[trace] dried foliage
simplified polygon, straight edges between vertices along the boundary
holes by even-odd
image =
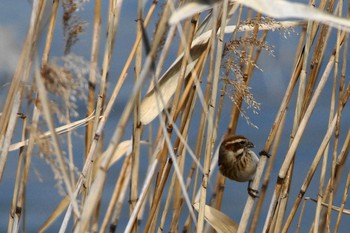
[[[63,66],[59,66],[59,60],[44,65],[41,70],[41,74],[46,88],[49,93],[52,94],[50,99],[51,105],[50,105],[52,112],[56,114],[61,123],[70,121],[70,117],[79,117],[78,108],[78,101],[87,101],[88,80],[87,82],[89,71],[89,63],[82,58],[73,54],[70,54],[62,58]],[[69,117],[67,120],[67,112],[69,112]],[[37,101],[37,107],[41,104]]]
[[[63,30],[65,39],[64,54],[69,54],[73,45],[78,42],[79,38],[80,35],[84,32],[87,25],[88,24],[84,21],[77,15],[75,13],[83,8],[83,5],[88,1],[86,0],[63,0],[62,3],[63,11],[64,11],[62,19],[63,25]]]

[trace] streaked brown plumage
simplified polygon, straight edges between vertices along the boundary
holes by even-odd
[[[250,181],[254,178],[259,160],[258,156],[249,148],[253,148],[255,146],[247,138],[241,135],[231,135],[226,136],[221,144],[219,151],[219,159],[218,161],[219,169],[224,176],[228,178],[239,182],[243,182]]]

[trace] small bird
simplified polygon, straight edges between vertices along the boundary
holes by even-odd
[[[236,135],[230,134],[225,137],[220,146],[218,163],[220,172],[226,177],[233,180],[240,182],[245,182],[249,181],[248,188],[248,192],[252,197],[257,197],[258,191],[250,188],[250,184],[253,179],[255,175],[259,159],[255,153],[249,148],[254,148],[254,144],[245,137],[241,135]]]

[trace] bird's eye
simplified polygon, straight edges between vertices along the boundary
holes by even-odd
[[[245,141],[240,141],[241,146],[242,145],[245,145]]]

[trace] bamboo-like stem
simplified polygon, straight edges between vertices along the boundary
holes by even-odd
[[[208,205],[216,206],[219,215],[221,206],[227,204],[223,198],[225,179],[217,170],[218,148],[222,134],[244,128],[239,122],[242,115],[252,124],[244,109],[258,86],[258,95],[267,88],[269,93],[263,93],[262,116],[257,122],[265,129],[272,115],[265,119],[265,110],[275,112],[276,106],[270,104],[269,99],[284,94],[263,149],[272,156],[269,160],[262,155],[252,188],[257,189],[264,169],[268,166],[259,191],[259,200],[248,197],[243,213],[234,208],[228,214],[241,217],[241,224],[227,220],[242,232],[261,232],[259,222],[265,220],[263,232],[287,232],[291,228],[302,201],[303,205],[296,228],[299,232],[310,226],[310,232],[341,231],[346,224],[345,217],[350,212],[346,207],[350,177],[346,167],[350,146],[350,134],[346,105],[350,92],[346,71],[348,56],[348,35],[332,26],[325,26],[316,19],[305,28],[306,22],[279,21],[259,16],[267,12],[257,12],[228,0],[203,6],[214,10],[204,11],[174,25],[168,23],[175,8],[186,6],[188,2],[167,1],[158,8],[158,0],[145,4],[140,0],[138,7],[130,12],[124,0],[109,0],[109,6],[98,0],[74,4],[70,1],[62,1],[64,12],[58,10],[59,0],[53,0],[49,12],[44,12],[46,1],[34,1],[31,19],[16,70],[8,87],[9,91],[0,114],[0,177],[16,176],[9,212],[8,233],[32,230],[32,215],[27,208],[27,190],[33,189],[31,176],[47,172],[34,164],[51,148],[49,157],[43,157],[53,170],[55,177],[67,193],[38,231],[56,231],[53,223],[66,210],[59,232],[87,232],[117,232],[122,224],[124,232],[179,232],[216,232],[216,215],[210,214]],[[298,48],[294,48],[294,38],[287,42],[296,51],[292,75],[283,77],[265,71],[264,76],[274,78],[260,86],[256,79],[255,69],[264,70],[266,62],[261,59],[262,50],[274,53],[266,35],[276,29],[287,30],[284,36],[300,37]],[[52,76],[38,73],[51,63],[50,58],[58,55],[53,49],[61,45],[57,20],[63,16],[65,36],[76,36],[74,41],[92,45],[87,50],[71,49],[70,53],[78,59],[54,63],[57,72],[64,72],[74,82],[66,88],[72,91],[68,99],[52,91],[50,84]],[[296,197],[291,196],[300,176],[300,157],[294,154],[305,152],[301,146],[308,142],[303,133],[314,133],[314,122],[327,128],[316,145],[310,145],[317,151],[311,158],[312,162]],[[310,15],[317,11],[322,21],[324,14],[344,22],[342,0],[317,2],[310,0]],[[224,104],[231,73],[242,76],[244,88],[253,90],[250,94],[235,101],[231,106]],[[110,72],[115,67],[114,60],[120,61],[119,53],[124,51],[117,39],[125,40],[124,23],[131,30],[136,29],[136,39],[127,43],[131,46],[121,70]],[[73,122],[72,109],[63,109],[67,101],[72,101],[72,106],[86,106],[87,118]],[[285,48],[290,49],[289,45],[277,52],[276,74],[285,72],[289,67],[277,67],[289,58]],[[42,52],[37,46],[43,28],[42,17],[50,13]],[[84,3],[94,16],[86,18],[88,23],[77,22],[82,8]],[[327,105],[328,123],[322,118],[311,118],[312,110],[322,110]],[[144,128],[148,134],[148,161],[140,144]],[[304,197],[310,192],[311,183],[317,183],[318,197]],[[122,6],[136,21],[126,22],[130,17],[120,18]],[[302,33],[294,36],[290,27],[303,26]],[[88,25],[87,38],[73,30],[81,30],[84,25]],[[56,128],[55,123],[58,117],[65,117],[65,125]],[[286,109],[294,114],[293,129],[289,132],[291,124]],[[325,84],[330,72],[334,68],[332,85]],[[159,108],[154,111],[154,102],[147,106],[150,97],[154,97]],[[315,213],[311,216],[307,200],[312,200]],[[105,41],[101,36],[101,22],[105,22]],[[279,82],[289,82],[286,90],[280,90]],[[144,83],[150,84],[149,90],[143,99]],[[98,67],[101,63],[101,86],[94,86],[99,83]],[[85,132],[85,141],[72,137]],[[278,179],[273,188],[269,186],[273,178]],[[149,7],[145,19],[142,12],[145,7]],[[86,131],[72,131],[86,125]],[[17,170],[7,167],[17,162]],[[126,216],[130,213],[127,223],[120,222]],[[331,45],[335,50],[326,58]],[[116,174],[112,190],[108,187]],[[161,17],[153,20],[155,11]],[[225,25],[237,19],[236,25]],[[290,146],[282,148],[289,138]],[[41,63],[33,64],[38,58],[42,59]],[[75,165],[81,159],[85,160],[83,164]],[[169,61],[173,64],[164,72]],[[274,168],[280,173],[273,177]],[[58,116],[51,108],[58,108]],[[125,92],[130,97],[124,102]],[[147,33],[152,31],[153,35],[149,39]],[[100,47],[105,51],[99,57]],[[9,157],[18,152],[16,159]],[[135,75],[134,81],[126,79]],[[296,107],[291,100],[296,97]],[[271,199],[266,197],[273,190]],[[116,77],[107,77],[116,72]],[[268,204],[268,213],[263,212]],[[28,117],[21,122],[22,115]],[[330,40],[337,35],[337,41]],[[298,89],[294,89],[299,79]],[[119,159],[122,152],[124,159]]]
[[[157,233],[161,233],[165,230],[164,229],[166,218],[166,216],[168,212],[171,202],[172,195],[174,194],[173,189],[174,191],[174,186],[176,178],[177,177],[173,175],[171,179],[168,192],[170,192],[169,193],[165,202],[165,204],[161,218],[158,229]],[[171,226],[173,225],[172,223]]]
[[[101,21],[101,0],[95,0],[94,19],[93,29],[92,42],[90,61],[89,79],[87,109],[86,115],[88,116],[94,113],[95,109],[95,103],[96,79],[98,62],[99,46],[100,39]],[[100,119],[96,119],[93,121],[89,121],[86,126],[85,139],[85,149],[84,160],[86,159],[88,152],[92,142],[94,126]],[[88,176],[85,185],[87,191],[90,189],[92,178],[91,176]],[[95,226],[97,225],[98,219],[95,215]],[[83,203],[85,200],[85,194],[83,197]]]
[[[3,110],[0,119],[0,144],[2,149],[0,159],[0,181],[1,181],[6,163],[10,145],[11,139],[13,135],[15,125],[15,121],[12,119],[15,119],[21,103],[23,87],[19,84],[26,83],[29,77],[30,71],[35,50],[36,50],[40,24],[45,7],[47,1],[33,1],[33,7],[29,29],[25,39],[24,46],[17,65],[15,73],[12,79],[8,94],[5,102],[3,106]]]
[[[190,55],[190,50],[194,35],[197,24],[198,16],[192,18],[191,23],[188,34],[188,40],[185,39],[185,34],[181,35],[182,42],[180,48],[182,45],[185,49],[184,54],[182,60],[177,86],[172,104],[170,116],[170,122],[176,121],[180,110],[179,107],[179,103],[181,94],[181,90],[185,79],[187,65],[192,59]],[[175,179],[174,196],[173,204],[174,208],[173,221],[177,222],[176,220],[178,215],[181,208],[180,200],[181,198],[181,189],[180,184],[178,179]],[[178,137],[173,148],[181,155],[178,160],[180,171],[183,174],[184,159],[185,160],[183,151],[178,149],[180,141]],[[183,131],[185,126],[188,121],[186,118],[182,122],[180,132],[183,136]],[[171,227],[170,232],[174,231],[177,226],[176,224],[171,224],[172,228]],[[188,91],[186,94],[182,94],[182,98],[188,98]],[[171,122],[168,126],[173,127]],[[176,173],[173,174],[176,176]],[[184,134],[187,135],[187,133]]]
[[[287,170],[295,154],[296,149],[301,139],[301,137],[305,129],[305,125],[306,125],[310,117],[317,102],[319,96],[329,76],[329,73],[334,63],[334,55],[332,55],[329,62],[328,62],[326,70],[322,76],[322,77],[315,91],[315,93],[310,102],[310,104],[305,113],[301,121],[292,143],[286,155],[286,158],[283,163],[279,173],[279,177],[280,179],[284,179]],[[344,39],[345,33],[343,33],[343,38],[341,41]]]
[[[102,223],[99,232],[101,233],[106,232],[107,227],[113,211],[114,211],[115,205],[119,197],[122,193],[123,192],[120,192],[123,182],[127,179],[127,172],[130,166],[130,156],[127,156],[121,169],[118,180],[116,183],[111,199]]]
[[[13,193],[14,194],[12,200],[10,214],[8,226],[8,232],[16,232],[18,228],[19,221],[22,213],[22,203],[17,203],[19,199],[25,200],[23,199],[25,198],[19,198],[19,196],[18,196],[20,188],[24,183],[25,185],[27,181],[22,182],[22,177],[21,176],[23,169],[22,167],[25,153],[26,152],[25,147],[24,147],[20,149],[19,156],[17,164],[16,176],[16,180]],[[24,141],[27,136],[25,130],[27,126],[27,119],[24,115],[24,117],[22,117],[23,121],[22,131],[21,136],[22,134],[22,141],[23,139]],[[20,196],[24,197],[24,193]]]
[[[300,75],[297,100],[296,104],[296,108],[293,121],[292,137],[291,138],[290,143],[292,143],[294,139],[294,136],[300,124],[300,120],[304,113],[303,104],[305,97],[305,88],[307,80],[306,79],[306,72],[308,61],[308,56],[311,46],[313,36],[312,33],[313,23],[309,22],[307,26],[306,32],[305,53],[303,57],[302,64],[302,69]],[[282,185],[279,204],[276,212],[278,213],[276,216],[274,228],[273,228],[275,232],[280,232],[282,229],[282,224],[285,214],[288,201],[288,195],[292,177],[294,165],[294,159],[288,168],[287,174]]]
[[[89,83],[89,91],[87,107],[87,116],[91,115],[95,109],[95,98],[96,82],[97,68],[99,49],[100,36],[101,24],[101,0],[95,0],[94,20],[93,29],[92,43],[91,52],[90,62]],[[93,134],[93,127],[94,123],[89,121],[86,127],[85,140],[85,156],[86,156],[91,145]],[[99,121],[97,118],[95,121]]]
[[[134,108],[133,123],[133,140],[131,158],[131,172],[130,193],[130,197],[129,202],[130,206],[129,208],[131,214],[135,207],[138,197],[139,176],[140,158],[140,141],[142,129],[140,119],[141,90],[139,90],[137,94]],[[139,77],[142,67],[142,44],[139,44],[135,56],[135,83]],[[138,2],[137,17],[138,17],[136,34],[142,36],[143,32],[142,26],[143,10],[143,3],[139,0]],[[138,230],[138,226],[137,221],[134,222],[137,223],[133,227],[132,232],[136,233]]]
[[[331,31],[328,25],[323,25],[318,26],[319,24],[311,23],[314,27],[313,30],[315,30],[315,26],[317,26],[321,29],[319,35],[313,54],[312,52],[312,59],[310,65],[310,69],[308,78],[307,82],[305,86],[305,95],[302,100],[303,104],[302,109],[300,109],[301,113],[304,113],[308,105],[312,95],[312,91],[315,85],[316,79],[317,81],[319,71],[321,67],[321,61],[323,60],[324,54],[329,37]],[[330,1],[327,7],[328,11],[332,12],[333,10],[334,1]],[[309,43],[315,39],[315,33],[310,29],[310,38]],[[311,5],[315,5],[315,0],[311,1]],[[327,1],[322,1],[321,5],[325,5]],[[304,57],[308,58],[308,55]]]
[[[322,165],[321,174],[320,179],[319,192],[316,210],[314,223],[316,227],[317,226],[319,226],[319,217],[321,213],[321,208],[322,198],[324,195],[324,183],[326,174],[328,155],[328,145],[325,150]],[[332,119],[334,115],[335,102],[336,94],[336,88],[338,72],[338,67],[339,49],[340,43],[337,41],[335,50],[336,52],[333,83],[333,88],[332,92],[330,108],[329,123],[330,125]],[[340,31],[338,31],[338,35],[337,36],[338,40],[340,39]],[[331,171],[333,174],[331,175],[333,178],[334,173],[334,170],[332,165],[332,171]],[[314,228],[314,233],[318,231],[317,227]],[[329,38],[329,32],[327,38]]]
[[[299,233],[300,228],[301,224],[301,222],[304,216],[304,211],[307,203],[304,198],[303,204],[301,210],[301,211],[298,222],[297,224],[295,233]]]
[[[344,145],[339,155],[337,160],[337,164],[335,172],[335,176],[336,178],[335,182],[336,184],[339,183],[339,180],[341,176],[341,173],[343,169],[345,160],[346,160],[348,155],[349,149],[350,133],[348,130],[348,133],[344,143]],[[328,182],[324,196],[322,200],[322,204],[323,203],[328,199],[328,197],[330,190],[330,183],[328,180]],[[326,210],[323,214],[322,219],[318,228],[319,229],[323,229],[325,225],[326,220],[326,212],[327,214]],[[314,224],[313,224],[310,231],[312,231],[315,226]],[[343,95],[343,97],[346,97],[350,93]],[[348,90],[349,90],[350,86],[348,86]],[[341,99],[340,102],[343,102]]]
[[[100,81],[100,87],[96,107],[95,118],[93,132],[96,132],[100,117],[104,110],[104,105],[106,97],[107,87],[107,75],[109,71],[110,62],[111,62],[114,45],[116,34],[119,24],[118,24],[123,0],[110,0],[109,3],[108,21],[107,30],[108,31],[102,67],[102,73]]]
[[[337,115],[342,113],[338,111],[335,115],[330,125],[320,146],[314,159],[307,175],[305,178],[304,182],[299,193],[299,195],[295,202],[291,211],[285,224],[282,232],[287,232],[296,211],[299,205],[301,200],[305,193],[310,183],[318,164],[325,149],[328,143],[335,128],[337,117]],[[347,102],[348,95],[346,95],[342,97],[347,99],[345,99]]]
[[[204,62],[207,57],[209,49],[206,49],[199,58],[197,63],[188,82],[184,91],[184,93],[192,93],[196,92],[196,89],[200,87],[199,83],[202,76],[203,71],[204,67]],[[200,160],[200,156],[202,153],[202,149],[204,137],[204,132],[205,128],[203,127],[199,127],[197,134],[197,139],[195,149],[195,155],[197,155],[197,159]],[[195,169],[196,169],[196,173],[195,175],[193,187],[197,187],[199,167],[194,165],[196,164],[194,162],[191,167],[190,174],[192,174],[194,170]],[[189,216],[186,221],[185,226],[184,228],[187,229],[191,228],[191,222],[193,220]],[[202,111],[201,117],[199,125],[203,125],[206,119],[206,115],[204,111]],[[182,108],[182,106],[186,103],[186,99],[182,98],[180,101],[178,108]],[[193,204],[196,200],[195,196],[196,196],[195,192],[193,192],[192,201]],[[193,83],[195,84],[194,88],[192,87]],[[177,115],[179,114],[179,110],[176,114]]]
[[[281,104],[281,105],[274,122],[264,147],[264,151],[268,152],[272,143],[272,140],[275,136],[277,132],[278,126],[281,124],[283,117],[287,110],[287,106],[288,106],[291,99],[292,93],[299,76],[299,74],[301,70],[301,62],[299,62],[291,78]],[[268,231],[268,230],[273,219],[276,208],[278,203],[278,199],[277,198],[280,194],[282,181],[281,180],[277,180],[277,181],[273,195],[271,200],[270,205],[264,226],[264,232]]]
[[[145,179],[143,188],[141,191],[138,202],[137,202],[133,212],[129,219],[129,221],[124,232],[128,233],[129,232],[131,231],[138,214],[138,213],[141,208],[141,206],[144,201],[146,197],[146,195],[150,187],[152,178],[156,171],[155,170],[158,163],[158,161],[156,160],[154,160],[150,167],[149,173]]]
[[[284,123],[286,117],[286,113],[284,113],[282,117],[281,123],[278,128],[276,134],[276,135],[271,151],[271,156],[269,159],[269,163],[264,177],[262,183],[261,190],[259,196],[259,197],[251,224],[250,231],[248,232],[252,233],[256,232],[257,225],[262,208],[269,182],[271,175],[272,169],[275,161],[276,155],[280,140],[283,129]]]
[[[54,124],[52,117],[50,113],[49,105],[47,95],[47,93],[42,80],[42,76],[38,74],[38,70],[35,76],[38,87],[38,89],[40,102],[42,103],[43,111],[48,127],[51,132],[51,138],[52,136],[54,150],[58,160],[59,164],[60,171],[63,177],[64,182],[69,196],[70,196],[73,209],[76,215],[79,216],[79,211],[77,202],[74,196],[72,183],[71,182],[69,178],[65,162],[63,156],[62,151],[60,147],[58,137],[55,131]]]
[[[199,203],[199,209],[196,232],[203,232],[205,207],[207,192],[207,188],[209,180],[210,165],[212,157],[213,140],[214,126],[214,115],[216,104],[217,90],[219,78],[219,72],[218,68],[221,63],[222,43],[223,35],[223,31],[221,31],[220,39],[218,43],[217,59],[215,64],[214,71],[212,69],[212,64],[214,57],[214,46],[216,30],[216,22],[213,23],[214,28],[212,30],[211,41],[213,44],[211,47],[211,57],[210,61],[209,74],[207,80],[207,92],[210,97],[206,99],[208,108],[203,110],[207,112],[207,138],[205,148],[204,164],[203,166],[204,172],[203,176],[200,190]],[[227,7],[228,1],[224,0],[223,5],[223,12],[221,20],[221,28],[224,28],[226,25]],[[218,8],[214,7],[213,11],[214,19],[216,19],[216,14],[218,14]],[[209,85],[212,83],[212,86]]]
[[[114,134],[106,151],[106,157],[102,162],[99,171],[98,170],[94,183],[93,181],[92,189],[87,198],[87,201],[89,201],[89,206],[85,206],[82,212],[81,220],[76,227],[74,232],[79,232],[83,231],[87,228],[87,224],[93,210],[96,206],[97,202],[100,198],[102,193],[102,188],[104,184],[106,177],[106,169],[109,164],[112,157],[124,133],[126,125],[132,111],[134,103],[136,99],[136,94],[141,87],[145,80],[153,62],[154,57],[163,34],[166,28],[167,18],[170,13],[168,7],[169,6],[165,6],[162,17],[159,23],[158,28],[152,46],[151,50],[146,59],[144,65],[139,78],[136,82],[134,86],[132,94],[122,114],[119,122],[117,126]],[[99,126],[95,132],[101,133]],[[94,152],[95,151],[90,150],[93,156]]]
[[[53,37],[53,33],[55,28],[57,13],[58,8],[59,4],[59,0],[55,0],[57,1],[53,1],[52,10],[51,16],[48,29],[46,41],[45,47],[43,53],[42,60],[42,64],[45,65],[47,63],[51,48],[51,45]]]
[[[125,172],[127,173],[125,178],[120,189],[118,191],[120,194],[115,206],[115,207],[111,221],[110,227],[109,228],[109,232],[115,232],[117,228],[122,211],[123,204],[125,203],[126,191],[129,186],[130,180],[130,169]],[[102,232],[104,231],[99,231]]]
[[[137,45],[141,40],[141,37],[137,38],[133,48],[128,58],[117,84],[114,89],[111,96],[109,101],[103,114],[100,121],[95,133],[86,161],[82,170],[82,175],[80,176],[76,186],[75,196],[77,196],[82,186],[85,177],[90,173],[92,165],[91,163],[95,160],[96,156],[96,151],[98,142],[105,125],[108,118],[111,112],[112,108],[120,89],[122,84],[125,79],[127,70],[135,53]],[[66,215],[61,226],[60,232],[64,232],[67,223],[70,217],[71,213],[71,206],[67,209]],[[145,26],[149,22],[150,18],[154,11],[155,2],[151,7],[145,20]]]
[[[335,226],[334,232],[338,232],[339,230],[340,223],[342,216],[342,214],[344,210],[345,203],[347,199],[348,195],[348,191],[350,184],[350,172],[348,172],[346,183],[344,189],[343,197],[342,198],[341,204],[337,218]]]
[[[241,218],[237,232],[245,232],[246,228],[247,227],[249,218],[253,209],[254,202],[254,198],[253,197],[249,195]],[[267,161],[267,158],[268,157],[264,156],[260,159],[254,179],[251,185],[252,190],[253,189],[258,190],[258,186]],[[252,74],[254,69],[251,63],[254,62],[255,65],[257,61],[261,51],[261,48],[256,51],[255,56],[249,64],[248,68],[246,72],[246,76],[249,78],[245,81],[249,84],[250,78],[248,77],[252,77]],[[262,35],[261,42],[265,41],[267,34],[266,30]],[[258,30],[258,26],[256,26],[254,32],[254,38],[258,37],[257,36]],[[258,15],[258,19],[260,19],[261,15]],[[253,49],[251,49],[251,53],[253,53]]]
[[[188,101],[182,116],[182,122],[180,130],[182,136],[183,135],[188,135],[188,133],[194,109],[196,97],[194,91],[193,91],[189,93]],[[176,232],[178,227],[177,225],[183,205],[184,201],[184,199],[183,195],[180,195],[180,191],[181,185],[180,187],[180,182],[178,182],[177,193],[175,190],[174,197],[174,202],[173,206],[174,211],[173,214],[171,227],[170,232]],[[184,159],[185,153],[185,146],[188,147],[188,146],[184,144],[183,140],[180,145],[180,138],[178,137],[175,142],[174,148],[180,156],[180,158],[184,163],[185,157]],[[191,173],[188,176],[186,186],[186,190],[188,190],[189,186],[189,179],[191,179],[193,173],[189,172]],[[192,161],[194,162],[192,163],[197,165],[200,161]],[[195,156],[191,157],[195,160],[197,159]],[[169,194],[169,200],[170,198],[171,194],[170,196]],[[178,148],[179,147],[178,151],[176,148]],[[184,165],[183,163],[182,166]]]
[[[282,232],[287,232],[292,220],[293,220],[294,216],[299,205],[311,181],[312,176],[313,176],[319,162],[326,146],[329,142],[331,135],[333,132],[335,125],[335,118],[334,118],[322,142],[321,146],[318,151],[311,165],[308,173],[306,177],[299,193],[299,195],[295,202],[291,211],[287,219],[283,229]]]
[[[172,161],[170,160],[168,160],[168,162],[164,170],[164,174],[162,174],[162,178],[159,184],[159,188],[157,193],[156,191],[156,194],[153,200],[152,206],[149,212],[149,216],[148,220],[144,229],[145,232],[149,232],[149,229],[152,223],[152,221],[156,221],[155,220],[153,217],[160,201],[162,193],[170,171],[172,165]]]

